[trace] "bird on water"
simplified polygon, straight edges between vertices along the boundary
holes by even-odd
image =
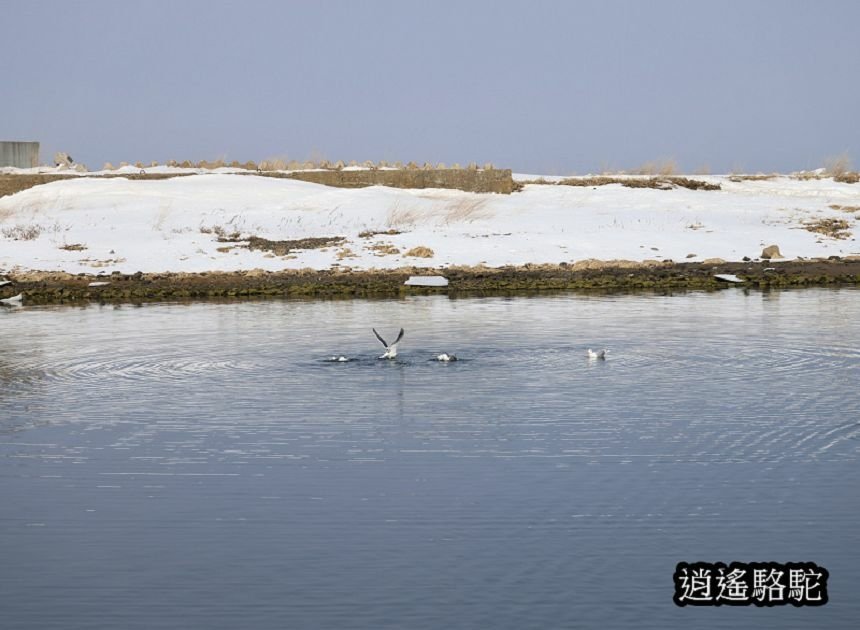
[[[401,328],[395,341],[389,345],[373,327],[372,329],[375,335],[385,348],[385,353],[377,358],[382,359],[394,359],[397,355],[397,346],[403,337],[405,329]]]

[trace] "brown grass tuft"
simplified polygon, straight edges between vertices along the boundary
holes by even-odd
[[[435,254],[433,250],[427,247],[423,246],[419,246],[412,248],[405,253],[404,256],[424,258],[432,258]]]
[[[389,243],[379,243],[367,247],[367,249],[371,250],[378,256],[392,255],[396,255],[400,253],[399,249],[393,245]]]
[[[851,160],[847,152],[836,156],[827,157],[824,161],[824,168],[826,176],[835,177],[843,177],[851,171]]]
[[[59,249],[69,251],[82,251],[88,249],[86,245],[77,243],[75,244],[68,244],[60,246]]]
[[[848,172],[843,174],[834,176],[834,182],[853,184],[860,182],[860,172]]]
[[[339,250],[336,255],[337,260],[341,260],[349,258],[357,258],[357,255],[350,249],[345,247],[345,248]]]
[[[836,204],[832,204],[828,207],[832,209],[849,213],[855,213],[860,212],[860,206],[845,206]]]
[[[852,234],[850,231],[851,225],[847,220],[834,218],[824,218],[803,222],[803,228],[811,232],[821,234],[828,237],[839,240],[845,240],[851,238]]]

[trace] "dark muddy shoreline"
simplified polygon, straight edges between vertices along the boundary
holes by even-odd
[[[386,271],[314,270],[267,272],[260,270],[232,272],[184,273],[147,273],[99,275],[40,272],[23,272],[6,274],[11,283],[0,288],[0,299],[22,292],[26,304],[55,304],[85,302],[134,302],[188,299],[276,297],[307,298],[395,297],[405,295],[444,293],[449,295],[530,293],[542,291],[593,290],[616,292],[662,289],[716,290],[730,286],[762,289],[792,287],[860,285],[860,260],[801,260],[780,262],[694,263],[647,263],[586,261],[568,265],[531,265],[497,268],[467,267],[434,270],[411,268]],[[403,286],[409,275],[443,274],[451,284],[444,288]],[[729,283],[716,278],[714,274],[733,274],[744,280],[743,284]],[[90,282],[108,283],[101,286],[89,286]]]

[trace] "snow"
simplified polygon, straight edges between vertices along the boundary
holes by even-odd
[[[472,265],[497,266],[581,261],[585,259],[701,261],[708,258],[757,258],[765,245],[777,244],[786,258],[858,255],[860,247],[855,240],[837,240],[802,229],[803,221],[832,217],[847,220],[854,230],[860,211],[847,211],[829,206],[860,207],[860,185],[836,183],[831,179],[801,180],[783,176],[765,180],[732,181],[728,176],[694,177],[722,185],[722,191],[630,188],[615,184],[596,187],[533,184],[512,195],[480,194],[438,189],[404,190],[376,186],[358,189],[333,188],[302,181],[234,173],[235,169],[191,170],[192,175],[161,180],[85,177],[62,180],[0,198],[0,271],[29,270],[80,272],[186,272],[348,267],[354,269]],[[318,237],[345,237],[343,243],[321,249],[299,250],[285,257],[245,247],[250,235],[278,241]],[[421,246],[434,250],[431,258],[405,256],[406,251]],[[238,234],[239,242],[220,242],[218,235]],[[62,249],[75,244],[86,249]],[[141,170],[125,166],[130,174]]]

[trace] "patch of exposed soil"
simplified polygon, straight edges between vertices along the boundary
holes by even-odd
[[[69,179],[77,176],[72,175],[50,174],[18,175],[0,174],[0,197],[11,195],[36,186],[64,179]]]
[[[368,230],[362,231],[357,235],[361,238],[371,238],[378,235],[396,235],[404,233],[400,230],[394,229],[389,229],[384,231]]]
[[[275,241],[255,236],[251,236],[248,240],[247,247],[252,250],[260,250],[270,252],[279,256],[285,256],[296,250],[320,249],[326,247],[339,245],[345,241],[345,237],[320,237],[292,240],[283,240]]]

